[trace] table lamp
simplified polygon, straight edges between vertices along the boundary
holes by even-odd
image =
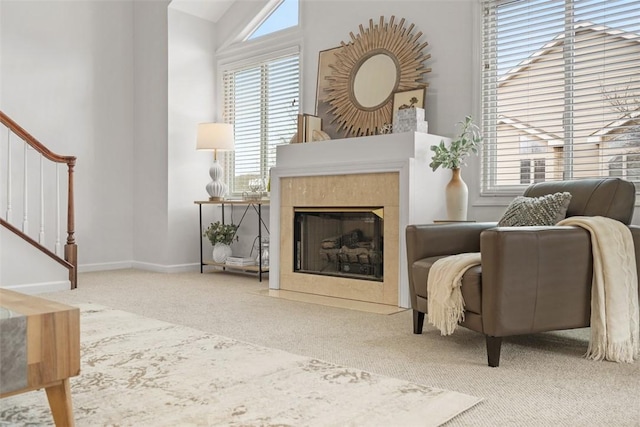
[[[209,201],[222,201],[227,191],[227,186],[221,179],[223,175],[223,169],[217,159],[217,150],[234,150],[234,130],[232,124],[222,123],[199,123],[197,131],[197,150],[208,150],[214,152],[214,159],[209,171],[212,181],[207,184],[206,189],[209,195]]]

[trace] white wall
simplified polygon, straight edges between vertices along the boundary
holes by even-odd
[[[167,263],[172,265],[172,271],[198,261],[198,208],[193,201],[209,199],[204,186],[211,180],[208,173],[213,157],[212,151],[196,151],[196,134],[197,124],[203,122],[213,122],[219,120],[215,104],[215,26],[210,22],[169,8],[169,85],[168,102],[169,106],[168,127],[168,213],[169,217],[168,254]]]
[[[68,270],[40,251],[34,251],[32,246],[5,228],[0,226],[0,246],[10,247],[12,250],[4,250],[0,248],[0,288],[9,286],[14,290],[26,293],[37,293],[48,291],[69,289],[70,285]],[[25,262],[26,258],[30,261]]]
[[[111,263],[131,259],[133,238],[131,218],[132,214],[133,114],[133,27],[131,2],[17,1],[3,1],[0,27],[1,85],[0,108],[56,153],[77,156],[76,176],[76,229],[79,263],[87,265]]]
[[[132,42],[134,54],[134,92],[133,105],[135,118],[133,179],[129,184],[133,189],[132,215],[127,219],[133,226],[132,258],[122,258],[128,261],[132,260],[152,267],[166,264],[168,251],[168,121],[168,25],[167,10],[168,0],[157,1],[133,1],[133,14],[128,18],[133,22],[134,30]]]

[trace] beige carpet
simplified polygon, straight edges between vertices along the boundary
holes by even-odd
[[[257,292],[267,288],[267,282],[259,283],[255,277],[229,273],[209,273],[163,274],[131,270],[79,274],[79,289],[46,295],[61,302],[74,303],[92,302],[251,343],[403,380],[482,397],[483,401],[448,422],[446,426],[640,426],[640,363],[622,364],[589,361],[582,357],[588,346],[589,329],[508,338],[504,340],[500,368],[487,368],[484,338],[480,334],[460,328],[452,336],[442,337],[436,329],[426,326],[423,335],[412,335],[411,311],[382,315],[268,297]]]
[[[236,340],[94,304],[81,304],[81,332],[82,361],[81,374],[70,381],[76,422],[79,426],[321,426],[437,426],[482,400],[476,397],[426,386],[333,364],[283,351],[241,342]],[[20,426],[53,424],[43,391],[35,391],[0,400],[0,424]]]

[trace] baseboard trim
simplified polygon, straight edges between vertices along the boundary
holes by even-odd
[[[71,289],[70,280],[62,281],[48,282],[32,283],[28,284],[12,285],[3,287],[3,288],[22,293],[30,295],[70,290]]]
[[[122,262],[102,263],[88,264],[84,264],[78,265],[78,273],[91,272],[103,271],[110,270],[114,270],[132,268],[133,262],[129,261],[120,261]]]
[[[199,271],[200,264],[194,263],[190,264],[164,265],[151,263],[131,261],[123,262],[78,265],[78,273],[93,272],[133,268],[143,270],[162,273],[172,273],[195,272]],[[1,288],[12,290],[26,294],[32,295],[53,292],[71,290],[70,280],[63,281],[45,282],[3,286]],[[81,287],[82,283],[80,279],[78,286]]]
[[[134,261],[132,264],[132,268],[156,272],[165,273],[175,273],[190,272],[199,271],[199,264],[196,263],[190,264],[164,265],[152,263]]]
[[[123,262],[78,265],[78,273],[125,269],[132,268],[149,271],[165,273],[177,273],[199,271],[199,264],[195,263],[189,264],[164,265],[153,263],[134,261],[121,261]]]

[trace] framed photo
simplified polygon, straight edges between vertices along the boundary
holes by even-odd
[[[426,90],[426,86],[418,88],[404,91],[395,92],[393,96],[392,109],[392,120],[394,127],[396,124],[396,114],[399,109],[404,106],[408,107],[413,106],[419,108],[425,108]],[[415,97],[416,102],[412,102]]]
[[[304,135],[304,142],[310,142],[314,141],[314,131],[322,131],[322,119],[318,117],[313,115],[305,114]]]
[[[335,122],[335,115],[329,112],[331,106],[327,100],[329,84],[327,77],[331,76],[332,72],[330,65],[334,65],[337,61],[337,54],[343,47],[342,46],[324,50],[319,52],[318,65],[316,104],[315,116],[322,118],[322,130],[328,134],[333,139],[342,137],[338,132],[338,127]]]
[[[314,140],[313,136],[315,131],[322,131],[322,119],[316,116],[308,114],[298,114],[297,121],[297,131],[296,136],[292,142],[297,143],[311,142]]]

